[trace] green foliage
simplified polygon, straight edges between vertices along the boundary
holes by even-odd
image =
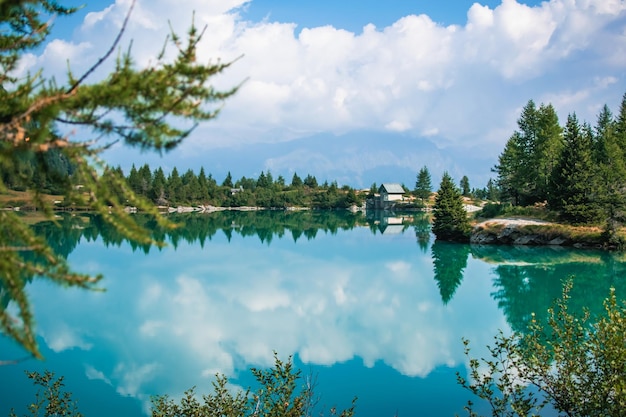
[[[574,114],[570,114],[564,129],[559,126],[556,111],[551,105],[541,105],[538,109],[532,100],[525,106],[518,122],[519,129],[509,139],[493,170],[498,176],[499,198],[516,206],[548,202],[551,209],[557,211],[564,222],[604,224],[604,240],[611,247],[621,246],[620,228],[626,219],[626,93],[622,100],[619,114],[614,117],[606,104],[600,111],[594,130],[586,122],[581,125]]]
[[[257,179],[243,177],[234,183],[230,171],[220,187],[211,177],[207,178],[203,167],[197,176],[190,168],[181,176],[175,166],[166,180],[161,167],[152,172],[147,164],[137,170],[133,165],[127,178],[128,184],[135,193],[145,197],[159,206],[199,206],[238,207],[249,206],[276,209],[283,209],[291,207],[307,207],[321,209],[344,209],[354,205],[361,206],[364,197],[346,184],[339,189],[337,181],[318,186],[315,177],[308,175],[306,188],[296,173],[290,187],[286,186],[284,178],[280,176],[275,180],[270,172],[261,172]]]
[[[550,105],[540,105],[538,109],[533,101],[529,101],[523,109],[518,124],[519,130],[515,131],[507,143],[494,170],[498,175],[498,182],[504,198],[510,201],[515,205],[525,205],[544,201],[548,198],[551,177],[563,147],[561,135],[561,131],[555,109]]]
[[[213,392],[202,396],[202,402],[196,398],[195,389],[188,390],[178,404],[172,399],[167,396],[158,396],[152,399],[152,417],[180,417],[184,416],[231,417],[255,416],[264,417],[309,417],[315,415],[325,415],[316,410],[317,400],[314,391],[315,385],[310,378],[303,378],[301,371],[294,368],[291,357],[286,361],[281,361],[275,353],[275,364],[273,368],[264,370],[260,369],[252,369],[253,374],[260,388],[252,393],[249,388],[246,392],[240,391],[233,394],[228,386],[228,378],[218,375],[216,380],[213,384]],[[330,416],[350,417],[354,415],[356,397],[351,407],[338,413],[334,407],[329,412]]]
[[[551,104],[546,105],[541,104],[537,112],[537,138],[534,148],[534,153],[532,161],[534,168],[534,194],[530,200],[534,202],[543,202],[547,200],[551,191],[551,176],[558,163],[559,157],[564,149],[564,145],[562,137],[562,128],[560,127],[558,117],[554,108]]]
[[[274,353],[275,365],[269,369],[251,369],[259,387],[255,392],[249,388],[245,391],[235,389],[230,386],[226,376],[218,374],[212,385],[212,391],[199,397],[195,387],[187,390],[178,402],[166,395],[154,396],[151,400],[152,405],[151,412],[152,417],[307,417],[327,415],[317,405],[319,399],[315,394],[315,380],[311,377],[303,378],[301,370],[295,368],[291,356],[284,362]],[[29,415],[35,417],[52,417],[59,416],[78,417],[82,416],[72,395],[64,389],[63,377],[55,378],[53,373],[47,371],[43,374],[36,372],[27,372],[27,376],[40,388],[36,394],[35,401],[28,406]],[[339,411],[334,407],[328,411],[328,416],[350,417],[354,415],[356,397],[349,408]],[[9,417],[18,417],[13,409]]]
[[[303,182],[301,178],[299,177],[297,173],[294,172],[291,183],[291,187],[294,188],[299,188],[303,186]]]
[[[498,164],[492,169],[497,175],[497,182],[500,189],[502,198],[510,201],[515,205],[520,204],[525,183],[521,174],[524,171],[522,162],[523,158],[523,152],[520,138],[517,131],[507,142],[503,151],[498,158]]]
[[[378,188],[376,183],[372,183],[372,184],[367,195],[368,198],[373,198],[378,192]]]
[[[433,222],[432,231],[438,239],[456,241],[468,241],[471,228],[467,214],[463,206],[463,202],[460,192],[455,186],[449,174],[446,171],[443,175],[439,190],[438,190],[433,209]]]
[[[494,346],[489,347],[490,358],[478,360],[470,357],[470,371],[468,379],[457,374],[458,382],[475,395],[489,403],[493,416],[537,416],[548,405],[562,415],[573,416],[622,416],[626,405],[626,304],[618,305],[614,289],[605,301],[605,314],[593,318],[588,311],[580,315],[571,313],[569,303],[570,299],[571,283],[564,285],[563,297],[548,312],[548,327],[543,326],[533,317],[527,333],[513,333],[510,337],[500,333],[496,336]],[[466,407],[469,416],[477,416],[471,400]],[[466,356],[470,355],[469,342],[464,340]]]
[[[493,203],[491,202],[484,205],[481,210],[476,215],[483,218],[493,218],[501,215],[505,212],[507,205],[499,203]]]
[[[599,201],[600,206],[606,219],[605,232],[606,241],[618,247],[623,247],[624,243],[618,235],[619,227],[626,219],[626,196],[624,192],[626,188],[626,161],[624,157],[626,140],[620,127],[620,120],[626,119],[626,94],[623,101],[619,118],[615,122],[608,106],[605,105],[599,115],[595,130],[594,144],[595,158],[597,162]]]
[[[431,177],[428,168],[425,166],[421,168],[417,176],[415,187],[414,194],[417,198],[421,199],[423,202],[429,198],[432,191]]]
[[[548,201],[550,207],[560,211],[562,219],[574,223],[586,223],[598,219],[599,211],[595,195],[597,188],[595,181],[595,165],[592,158],[592,136],[589,126],[580,126],[574,113],[568,117],[564,133],[564,139],[565,147],[562,153],[558,164],[553,173],[553,183],[552,192]]]
[[[51,371],[46,371],[42,374],[35,372],[27,372],[27,377],[32,380],[34,385],[39,387],[34,402],[28,405],[28,415],[35,417],[54,417],[58,416],[79,417],[83,415],[78,411],[77,402],[73,400],[71,394],[64,389],[63,377],[55,378],[55,376]],[[10,414],[10,417],[18,417],[13,409]]]
[[[212,384],[213,392],[202,396],[202,403],[198,398],[195,387],[190,389],[185,392],[183,397],[178,404],[167,395],[157,396],[152,398],[152,410],[151,415],[154,417],[178,417],[189,416],[224,417],[242,417],[248,415],[249,391],[244,392],[240,391],[234,394],[229,390],[227,377],[217,374],[216,379]]]
[[[303,185],[306,187],[313,188],[317,188],[318,187],[318,183],[316,177],[309,174],[305,178],[303,182]]]
[[[461,193],[464,197],[468,197],[471,195],[471,191],[468,177],[467,176],[463,176],[460,182]]]
[[[119,54],[112,71],[100,80],[90,84],[86,81],[113,53],[118,45],[135,2],[131,2],[128,15],[110,49],[85,73],[77,75],[69,67],[66,81],[46,79],[39,73],[21,78],[13,76],[25,53],[45,41],[50,32],[51,13],[62,16],[76,11],[47,0],[16,0],[0,4],[0,192],[9,187],[24,189],[32,199],[28,204],[52,220],[54,204],[42,194],[54,191],[64,195],[64,205],[85,208],[98,213],[122,234],[141,244],[154,243],[145,229],[138,226],[125,210],[126,206],[134,206],[152,215],[158,224],[165,227],[168,223],[147,200],[152,183],[150,169],[131,171],[132,181],[126,182],[119,169],[110,169],[99,157],[101,152],[117,142],[161,152],[173,148],[189,135],[198,123],[214,119],[222,102],[237,90],[217,91],[210,83],[212,78],[229,67],[230,63],[201,63],[197,56],[197,47],[203,33],[192,23],[185,40],[173,32],[153,63],[140,69],[134,63],[130,50]],[[34,321],[24,289],[25,283],[36,277],[44,277],[61,285],[94,288],[100,278],[74,273],[63,258],[58,256],[15,214],[2,211],[0,241],[0,286],[7,291],[16,308],[0,309],[0,330],[13,338],[35,356],[40,357],[33,330]],[[74,138],[58,133],[79,127],[82,137]],[[175,54],[169,54],[168,47],[175,49]]]

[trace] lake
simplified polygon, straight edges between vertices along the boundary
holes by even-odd
[[[172,216],[182,227],[170,232],[159,230],[148,219],[137,218],[169,244],[163,248],[136,245],[124,240],[95,216],[63,216],[58,227],[46,222],[35,227],[78,272],[103,273],[105,293],[60,288],[40,278],[26,285],[34,308],[39,342],[46,361],[27,360],[17,365],[0,366],[0,415],[7,415],[12,406],[21,416],[35,391],[23,370],[50,370],[65,377],[65,385],[78,401],[80,410],[87,416],[142,416],[149,413],[150,397],[159,393],[177,397],[194,385],[200,393],[208,391],[216,373],[226,374],[234,386],[248,387],[254,384],[249,368],[272,366],[274,350],[283,359],[291,355],[304,374],[315,377],[320,406],[346,408],[357,395],[356,416],[461,416],[469,394],[456,384],[456,372],[466,375],[467,363],[461,339],[470,339],[473,356],[482,356],[498,331],[524,330],[532,312],[545,321],[547,307],[561,294],[562,282],[573,274],[572,308],[599,312],[611,286],[624,295],[626,260],[623,254],[561,248],[491,247],[434,242],[426,216],[419,214],[385,216],[332,212],[228,212]],[[1,361],[23,357],[25,353],[11,341],[0,338]]]

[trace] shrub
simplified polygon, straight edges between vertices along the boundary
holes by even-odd
[[[275,353],[275,366],[267,370],[251,369],[260,387],[251,393],[250,389],[243,391],[233,391],[228,385],[228,379],[222,375],[217,375],[211,393],[203,395],[199,398],[194,387],[186,391],[182,399],[178,402],[166,395],[152,397],[152,417],[242,417],[246,416],[265,417],[306,417],[325,415],[316,408],[318,399],[314,392],[315,385],[310,379],[299,387],[299,383],[303,380],[301,372],[295,368],[291,357],[286,361],[281,361]],[[78,412],[77,403],[72,398],[71,393],[64,391],[63,377],[55,378],[53,373],[46,371],[43,375],[36,372],[27,372],[28,377],[40,388],[33,403],[27,407],[31,415],[48,417],[63,416],[83,416]],[[334,407],[328,412],[328,416],[353,417],[356,399],[354,397],[351,407],[340,412]],[[18,417],[13,410],[10,417]]]
[[[159,417],[200,416],[215,417],[240,417],[247,416],[270,417],[308,417],[314,415],[324,416],[315,409],[317,400],[314,394],[314,384],[309,381],[299,388],[298,384],[302,378],[301,371],[294,368],[291,356],[287,361],[282,361],[275,355],[275,364],[273,368],[265,370],[251,369],[260,387],[255,393],[250,393],[250,389],[244,392],[240,391],[233,394],[228,387],[228,379],[224,376],[217,375],[217,379],[213,384],[213,392],[202,396],[202,402],[197,399],[194,388],[187,391],[178,404],[166,395],[154,397],[152,401],[152,417]],[[329,412],[330,416],[350,417],[354,415],[354,408],[356,399],[354,399],[351,407],[338,413],[333,407]]]
[[[495,338],[495,345],[489,347],[491,358],[481,360],[470,358],[469,379],[457,374],[458,382],[475,395],[489,403],[493,416],[536,416],[548,405],[562,415],[572,416],[623,416],[626,409],[626,304],[618,305],[613,288],[605,303],[605,315],[593,319],[587,311],[580,317],[569,312],[568,305],[571,282],[564,286],[563,296],[549,311],[548,329],[532,319],[527,334],[515,333],[509,337],[500,332]],[[473,409],[474,405],[470,400],[465,408],[470,416],[479,416]],[[470,353],[469,342],[464,340],[466,356]]]

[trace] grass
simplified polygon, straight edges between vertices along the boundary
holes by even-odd
[[[588,246],[592,246],[603,245],[607,243],[603,234],[603,228],[597,225],[580,226],[557,223],[547,223],[543,224],[521,225],[515,226],[516,232],[520,235],[537,235],[542,236],[548,241],[558,238],[562,238],[571,244],[579,243]],[[482,232],[498,235],[508,226],[502,223],[488,223],[481,226]],[[626,228],[622,227],[618,232],[618,236],[626,241]]]
[[[5,208],[13,208],[34,209],[32,202],[34,198],[33,192],[8,190],[7,191],[0,193],[0,207]],[[45,201],[52,203],[63,200],[63,196],[55,195],[41,194],[40,197]]]

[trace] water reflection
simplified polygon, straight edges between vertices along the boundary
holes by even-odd
[[[608,296],[610,287],[615,287],[618,297],[626,297],[626,259],[624,253],[588,250],[575,250],[557,247],[511,247],[489,246],[471,246],[471,256],[494,265],[494,290],[492,295],[505,315],[512,328],[517,331],[525,331],[532,314],[545,323],[547,319],[547,310],[561,294],[564,282],[571,278],[573,282],[570,304],[572,313],[581,313],[585,307],[593,314],[603,313],[603,300]]]
[[[255,236],[262,242],[269,244],[276,238],[280,239],[289,234],[295,243],[302,238],[309,240],[314,239],[318,233],[326,233],[335,234],[339,231],[351,230],[356,227],[367,226],[373,234],[400,233],[412,226],[419,227],[422,231],[429,222],[425,214],[415,213],[408,215],[365,215],[361,212],[335,211],[306,211],[221,211],[208,214],[173,214],[168,217],[180,227],[167,230],[160,227],[150,217],[139,214],[135,216],[136,222],[149,230],[154,240],[168,242],[175,248],[182,242],[197,243],[202,247],[218,233],[223,233],[229,241],[235,235],[246,237]],[[33,226],[39,235],[44,237],[57,253],[66,257],[75,249],[81,239],[93,241],[99,238],[107,245],[118,246],[127,240],[99,216],[83,213],[76,215],[61,214],[55,222],[50,221],[38,223]],[[148,254],[155,247],[148,245],[137,246],[133,241],[127,241],[134,250],[140,249]]]
[[[476,347],[488,344],[499,329],[524,329],[529,312],[543,313],[560,291],[561,280],[570,270],[590,274],[576,279],[573,296],[576,303],[596,309],[612,284],[623,290],[623,259],[613,254],[565,250],[549,252],[511,248],[481,247],[431,242],[424,216],[396,216],[391,222],[350,213],[225,212],[174,218],[185,226],[166,232],[138,216],[153,233],[171,244],[164,248],[137,246],[120,238],[113,230],[105,228],[97,217],[85,216],[60,219],[63,229],[48,224],[38,225],[38,230],[79,271],[104,273],[106,294],[56,288],[43,281],[28,284],[38,320],[38,330],[48,362],[58,373],[81,379],[146,405],[151,394],[168,393],[175,396],[194,385],[205,387],[215,372],[226,373],[244,387],[250,384],[245,375],[249,366],[271,366],[273,349],[282,355],[295,354],[301,364],[318,367],[329,380],[346,382],[325,394],[341,396],[347,403],[355,395],[360,396],[359,415],[412,415],[430,407],[433,415],[459,415],[466,398],[456,386],[454,371],[465,367],[461,337],[468,337]],[[411,381],[427,381],[419,392],[405,393]],[[383,375],[389,394],[375,391]],[[403,233],[386,233],[389,225],[401,226]],[[401,399],[390,392],[405,392]]]
[[[449,242],[436,241],[431,248],[432,258],[433,262],[434,278],[437,283],[441,297],[442,303],[447,304],[452,299],[457,288],[462,282],[470,251],[469,245]]]
[[[417,242],[419,246],[423,253],[427,253],[431,237],[431,227],[430,216],[420,216],[413,219],[413,225]]]

